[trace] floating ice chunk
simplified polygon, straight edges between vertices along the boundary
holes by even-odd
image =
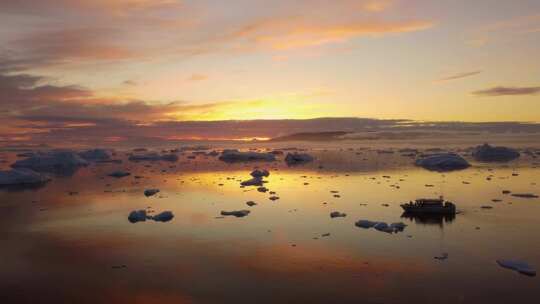
[[[512,260],[502,259],[500,260],[496,260],[497,264],[502,267],[504,268],[511,269],[520,273],[523,274],[530,276],[535,276],[536,274],[536,270],[526,262],[517,260]]]
[[[109,174],[109,176],[117,178],[120,178],[125,177],[131,175],[131,173],[125,171],[119,170],[120,171],[115,171]]]
[[[258,204],[252,201],[249,201],[245,203],[247,204],[247,205],[251,207],[256,205]]]
[[[359,220],[354,224],[358,227],[366,229],[373,228],[379,231],[389,233],[395,233],[402,232],[405,228],[407,225],[401,222],[398,222],[390,224],[390,225],[385,222],[377,222],[366,220]]]
[[[31,169],[37,172],[47,172],[65,174],[69,175],[75,172],[80,167],[88,165],[88,162],[72,151],[67,151],[59,150],[50,152],[38,153],[26,159],[16,161],[12,166],[14,168],[26,168]]]
[[[511,196],[522,198],[539,198],[539,196],[535,194],[529,193],[515,193],[510,195],[513,195]]]
[[[268,170],[262,169],[257,169],[253,171],[249,174],[253,177],[256,178],[268,177],[270,174]]]
[[[160,192],[160,190],[155,188],[151,189],[147,189],[144,191],[144,195],[147,197],[148,197],[152,196]]]
[[[379,231],[390,233],[394,232],[393,231],[393,230],[387,223],[383,222],[378,222],[372,227],[375,229]]]
[[[0,171],[0,186],[5,186],[28,185],[33,185],[45,183],[51,180],[50,178],[42,174],[36,172],[30,169],[22,168],[18,169],[14,169],[5,171]]]
[[[355,223],[355,225],[358,227],[367,229],[371,228],[377,224],[377,222],[373,222],[368,220],[360,220]]]
[[[241,184],[243,186],[262,186],[263,184],[263,179],[260,177],[252,177],[254,178],[244,181],[242,181]]]
[[[336,211],[332,212],[330,214],[331,219],[332,218],[341,217],[345,217],[348,215],[345,213],[343,213]]]
[[[165,161],[174,162],[178,161],[179,157],[175,154],[163,154],[165,155],[161,155],[161,160]]]
[[[464,169],[469,167],[470,165],[465,159],[460,156],[456,154],[450,153],[444,154],[437,154],[424,157],[416,160],[415,164],[424,168],[428,170],[437,171],[448,171],[459,170]]]
[[[206,155],[208,156],[215,157],[219,155],[219,152],[214,150],[212,151],[207,153]]]
[[[443,253],[439,256],[435,256],[434,259],[440,260],[444,260],[448,259],[448,255],[449,257],[448,253]]]
[[[311,162],[315,159],[311,155],[304,153],[298,153],[294,152],[296,153],[287,153],[286,157],[285,158],[285,162],[289,165],[301,164],[304,163]]]
[[[147,215],[146,210],[136,210],[134,211],[133,211],[129,214],[128,219],[131,223],[134,223],[142,221],[146,221],[147,217]]]
[[[91,149],[93,150],[82,151],[84,152],[79,152],[78,155],[82,158],[88,161],[103,161],[108,160],[111,158],[111,154],[107,150],[103,149]]]
[[[488,162],[503,162],[510,161],[516,159],[520,157],[520,153],[513,149],[506,147],[498,147],[492,146],[488,144],[484,144],[484,145],[476,147],[472,154],[472,155],[477,161]]]
[[[224,150],[219,158],[221,160],[225,162],[234,162],[257,161],[275,161],[275,155],[268,153],[263,153],[248,151],[250,152],[241,152],[237,150]]]
[[[407,226],[405,223],[401,222],[398,222],[390,224],[390,227],[396,232],[400,232],[404,230]]]
[[[174,218],[174,214],[170,211],[165,211],[153,216],[150,217],[150,218],[155,221],[162,222],[167,222],[173,219]]]
[[[221,215],[225,216],[229,216],[242,217],[246,216],[251,212],[248,210],[237,210],[235,211],[221,211]]]

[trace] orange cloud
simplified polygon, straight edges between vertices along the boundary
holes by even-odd
[[[189,81],[200,81],[208,79],[208,77],[207,75],[199,74],[192,74],[191,76],[186,79]]]
[[[389,0],[375,0],[371,1],[367,1],[366,3],[362,4],[362,8],[365,10],[373,12],[380,12],[385,10],[393,4],[393,1]]]
[[[263,22],[245,27],[236,33],[234,37],[241,38],[271,47],[276,50],[283,50],[321,45],[326,44],[344,42],[362,36],[379,36],[387,34],[419,31],[427,29],[433,26],[432,22],[424,21],[384,22],[376,22],[358,21],[341,24],[320,24],[292,18],[294,19],[275,20]]]

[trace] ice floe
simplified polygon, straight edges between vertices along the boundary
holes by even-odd
[[[399,222],[388,224],[385,222],[378,222],[366,220],[360,220],[355,223],[355,226],[362,228],[367,229],[373,228],[379,231],[389,233],[396,233],[401,232],[405,229],[407,225],[401,222]]]
[[[250,211],[248,210],[236,210],[234,211],[221,211],[221,215],[224,216],[228,216],[243,217],[249,215]]]
[[[128,216],[128,218],[129,222],[134,223],[135,223],[148,220],[152,220],[158,222],[167,222],[173,219],[174,218],[174,214],[170,211],[165,211],[153,216],[149,215],[148,215],[146,210],[136,210],[131,212]]]

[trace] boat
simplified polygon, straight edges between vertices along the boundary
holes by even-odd
[[[435,214],[456,215],[456,206],[452,202],[446,201],[441,197],[437,199],[427,199],[423,198],[421,199],[417,199],[413,202],[406,203],[401,205],[405,212],[409,214]]]

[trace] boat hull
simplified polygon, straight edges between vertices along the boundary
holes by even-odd
[[[456,212],[455,207],[421,207],[413,206],[401,205],[401,206],[406,213],[415,214],[455,214]]]

